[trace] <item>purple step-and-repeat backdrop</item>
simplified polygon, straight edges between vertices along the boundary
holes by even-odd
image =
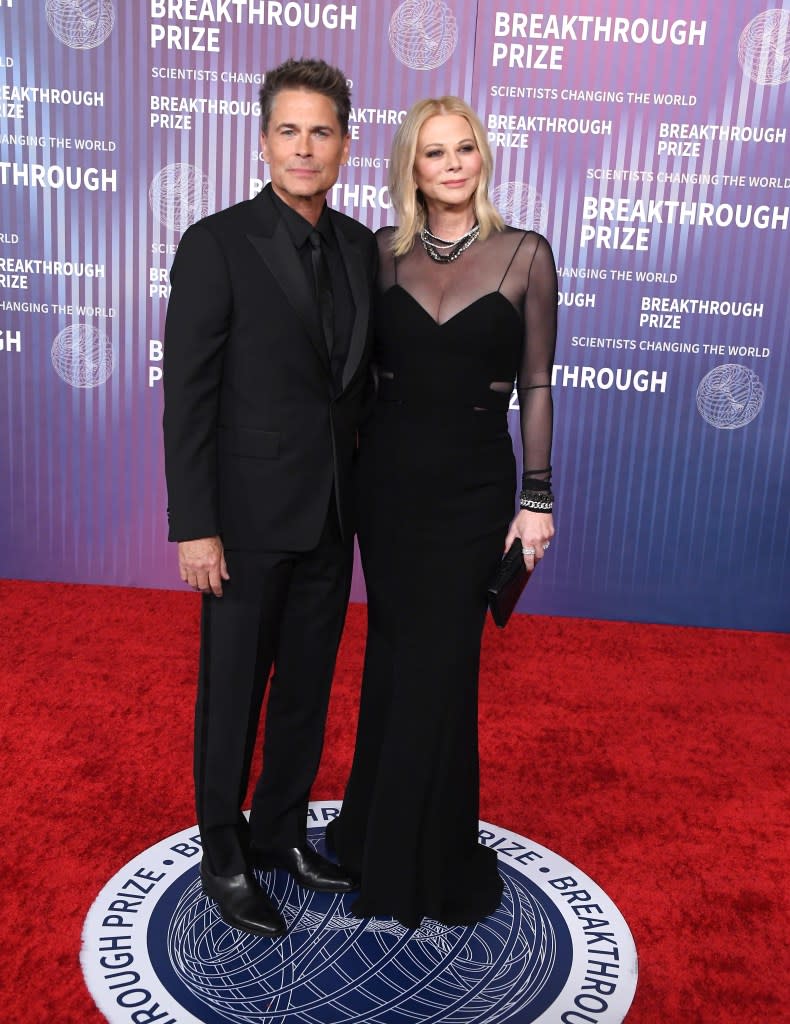
[[[263,0],[0,0],[0,371],[2,375],[2,576],[155,586],[177,586],[174,551],[167,544],[161,446],[161,341],[170,265],[181,232],[198,217],[256,193],[267,178],[257,144],[257,93],[263,70],[290,56],[320,56],[343,67],[353,84],[352,159],[330,197],[332,205],[374,227],[393,222],[386,184],[390,139],[407,106],[421,97],[453,93],[470,100],[487,127],[495,158],[494,199],[510,224],[541,230],[553,244],[559,271],[561,312],[555,371],[557,539],[522,601],[523,611],[757,629],[787,629],[788,296],[790,0],[665,0],[557,0],[539,6],[516,0],[389,0],[340,3]],[[354,596],[365,594],[357,572]]]

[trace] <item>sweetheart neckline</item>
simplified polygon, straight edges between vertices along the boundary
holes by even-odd
[[[385,295],[397,288],[413,302],[437,328],[442,328],[466,312],[482,300],[497,296],[501,297],[509,309],[518,317],[517,311],[505,296],[497,289],[485,293],[463,307],[445,321],[437,321],[414,295],[397,281],[385,291]]]

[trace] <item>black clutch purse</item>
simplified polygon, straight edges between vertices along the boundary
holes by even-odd
[[[527,570],[524,561],[521,539],[516,538],[500,562],[495,578],[488,589],[488,602],[493,620],[498,627],[503,628],[506,624],[533,571]]]

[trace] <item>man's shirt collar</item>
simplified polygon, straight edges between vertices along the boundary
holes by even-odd
[[[301,215],[281,199],[272,188],[271,194],[277,208],[284,222],[297,250],[307,243],[310,235],[314,229],[312,225]],[[331,244],[333,240],[333,235],[328,206],[324,203],[321,214],[315,228],[321,234],[323,241]]]

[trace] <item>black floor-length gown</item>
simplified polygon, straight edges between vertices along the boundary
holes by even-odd
[[[355,758],[341,813],[328,835],[342,863],[361,875],[361,889],[351,909],[360,916],[391,916],[412,928],[425,916],[451,925],[472,924],[495,910],[503,893],[494,851],[478,844],[479,774],[477,728],[478,667],[488,584],[496,571],[513,511],[517,472],[506,420],[513,381],[518,379],[525,469],[545,470],[549,465],[552,422],[550,379],[556,329],[557,282],[551,250],[542,236],[509,228],[476,242],[453,263],[434,263],[418,241],[406,256],[395,260],[389,250],[392,228],[378,232],[381,259],[375,361],[380,378],[376,408],[359,441],[359,539],[368,596],[369,627]]]

